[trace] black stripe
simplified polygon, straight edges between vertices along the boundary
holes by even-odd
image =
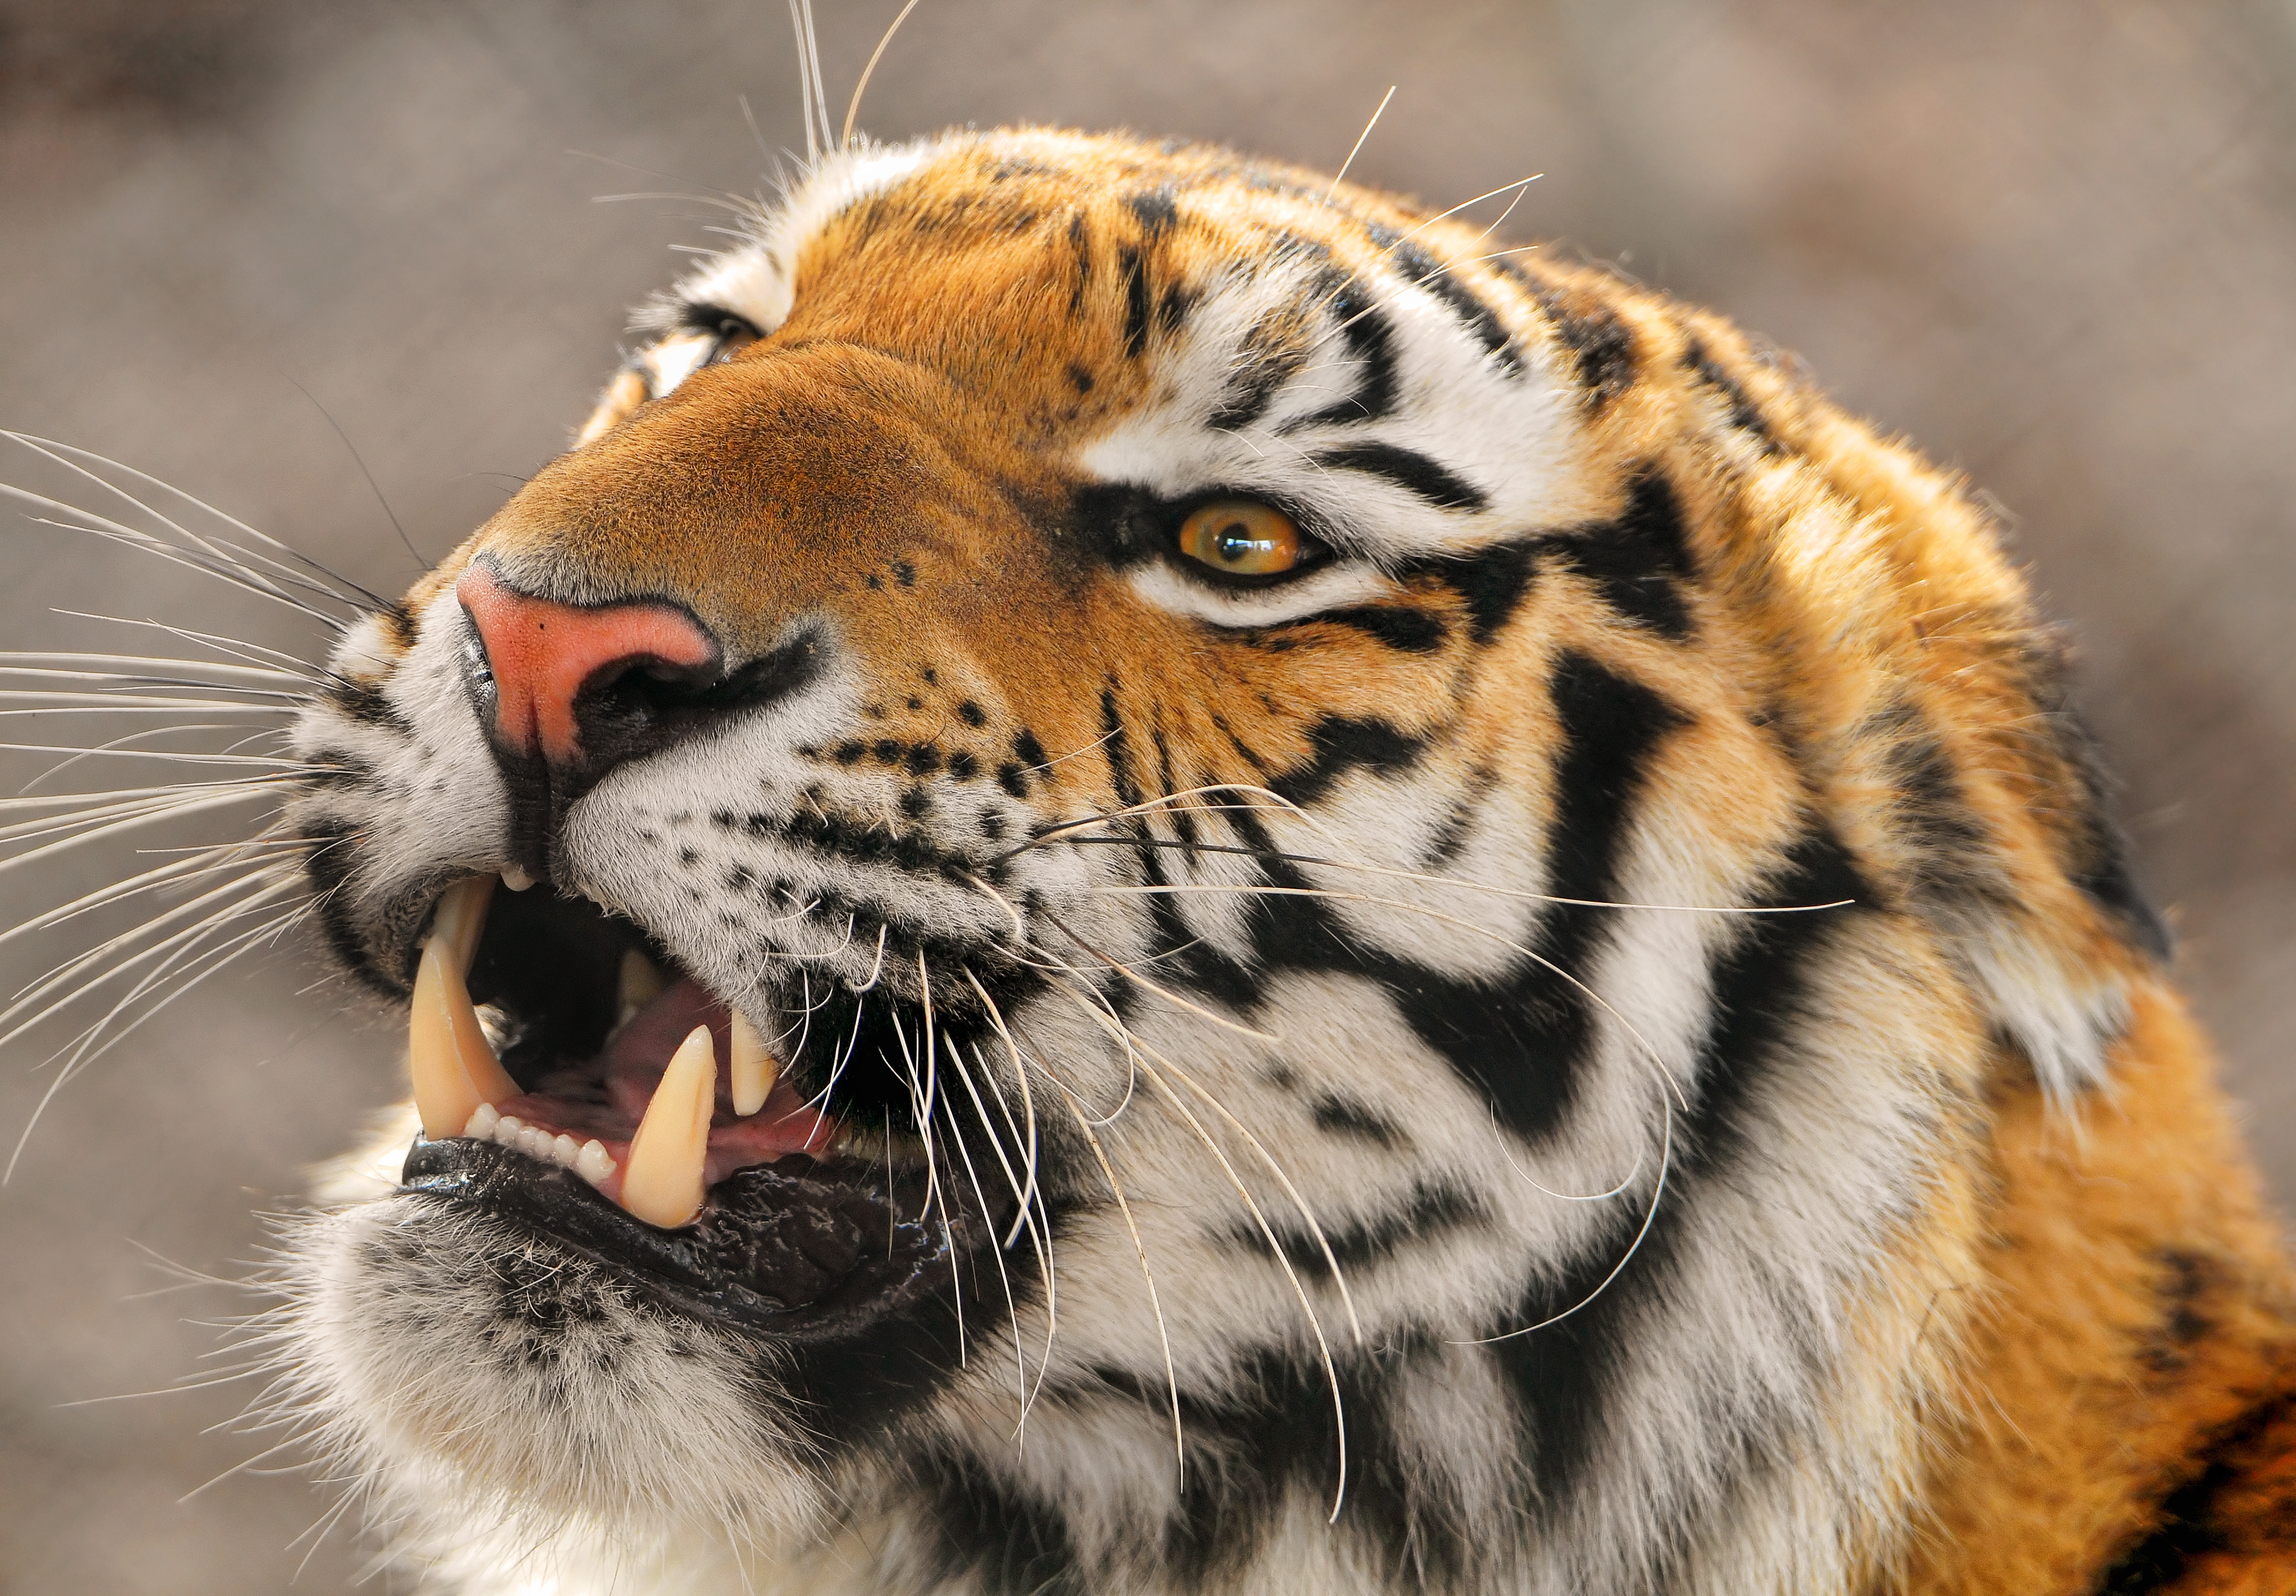
[[[1533,583],[1538,552],[1546,544],[1537,539],[1491,545],[1463,557],[1431,556],[1409,561],[1397,572],[1404,580],[1430,576],[1455,590],[1465,604],[1474,642],[1487,645],[1513,614]]]
[[[375,612],[395,645],[402,651],[412,648],[416,641],[418,628],[416,617],[413,608],[402,600],[385,604]]]
[[[1294,970],[1354,973],[1384,983],[1413,1031],[1488,1101],[1508,1128],[1532,1139],[1552,1133],[1567,1110],[1590,1028],[1586,997],[1568,976],[1583,978],[1607,933],[1611,910],[1562,904],[1549,909],[1533,958],[1494,980],[1458,980],[1355,943],[1321,899],[1287,892],[1247,899],[1243,920],[1258,969],[1241,966],[1189,932],[1164,894],[1149,899],[1171,915],[1158,929],[1173,959],[1207,994],[1251,1011],[1261,997],[1261,971]],[[1652,751],[1686,716],[1655,693],[1581,654],[1565,653],[1550,686],[1565,744],[1557,760],[1555,813],[1546,839],[1554,895],[1599,902],[1615,897],[1615,859]],[[1337,720],[1317,728],[1317,756],[1305,767],[1269,780],[1270,788],[1303,805],[1320,796],[1346,767],[1401,768],[1420,756],[1420,744],[1381,723]],[[1309,885],[1299,870],[1282,860],[1258,817],[1243,810],[1227,817],[1245,846],[1265,855],[1260,867],[1270,886],[1295,888]],[[1160,872],[1155,849],[1143,849],[1143,872]]]
[[[1055,1505],[993,1477],[980,1464],[961,1455],[921,1461],[914,1469],[915,1485],[927,1502],[938,1571],[933,1584],[963,1581],[986,1596],[1087,1596],[1091,1589],[1061,1510]]]
[[[1686,531],[1677,496],[1669,479],[1654,468],[1644,467],[1629,486],[1628,506],[1617,520],[1582,531],[1554,536],[1543,541],[1543,548],[1595,583],[1605,603],[1622,617],[1646,626],[1672,642],[1688,637],[1693,625],[1680,586],[1692,576]]]
[[[2237,1418],[2209,1439],[2202,1469],[2160,1500],[2158,1526],[2116,1559],[2093,1586],[2095,1596],[2148,1596],[2166,1591],[2181,1580],[2193,1559],[2227,1547],[2233,1543],[2217,1521],[2217,1499],[2245,1472],[2226,1454],[2252,1445],[2268,1429],[2288,1419],[2296,1397],[2284,1395],[2274,1397]]]
[[[1528,291],[1564,348],[1573,356],[1588,413],[1596,414],[1634,386],[1638,373],[1636,350],[1632,330],[1610,306],[1583,291],[1565,299],[1564,294],[1513,259],[1503,258],[1496,264]]]
[[[1218,430],[1235,430],[1259,421],[1283,386],[1305,365],[1308,352],[1273,315],[1254,325],[1239,351],[1235,370],[1218,408],[1207,419],[1207,426]]]
[[[1160,794],[1175,793],[1179,787],[1168,740],[1160,723],[1152,726],[1151,735],[1157,755]],[[1176,804],[1164,808],[1163,813],[1177,837],[1182,843],[1192,846],[1199,840],[1199,833],[1194,817],[1186,805]]]
[[[2067,872],[2076,887],[2120,925],[2132,942],[2155,959],[2165,960],[2173,953],[2173,937],[2167,924],[2136,877],[2128,839],[2115,813],[2115,786],[2093,732],[2073,702],[2070,686],[2070,652],[2058,635],[2044,632],[2026,651],[2024,667],[2039,720],[2067,769],[2075,792],[2067,795],[2070,833]]]
[[[1317,1128],[1333,1136],[1360,1142],[1388,1150],[1408,1148],[1411,1139],[1391,1120],[1357,1101],[1333,1093],[1318,1097],[1312,1105],[1312,1118]]]
[[[1186,1453],[1177,1513],[1167,1532],[1161,1575],[1176,1591],[1224,1590],[1253,1566],[1282,1527],[1290,1492],[1327,1502],[1337,1483],[1341,1442],[1331,1382],[1315,1355],[1265,1349],[1241,1361],[1218,1395],[1183,1390],[1179,1405]],[[1446,1381],[1446,1348],[1426,1331],[1403,1329],[1374,1350],[1334,1357],[1333,1369],[1346,1420],[1347,1494],[1334,1533],[1352,1542],[1382,1588],[1426,1592],[1459,1588],[1487,1549],[1462,1533],[1457,1486],[1436,1461],[1401,1444],[1390,1412],[1396,1393],[1420,1380]],[[1168,1413],[1169,1397],[1161,1379],[1103,1370],[1099,1379],[1160,1419]]]
[[[761,336],[758,329],[749,318],[722,307],[704,302],[688,302],[680,307],[677,316],[677,327],[685,331],[713,337],[722,341],[733,336],[754,340]]]
[[[1374,224],[1370,229],[1374,241],[1379,243],[1410,282],[1439,299],[1489,356],[1510,374],[1521,372],[1521,358],[1512,338],[1492,307],[1452,273],[1451,268],[1417,243],[1401,239],[1390,230]]]
[[[1150,190],[1137,192],[1127,197],[1126,203],[1141,224],[1145,237],[1152,241],[1173,226],[1178,218],[1173,187],[1168,184]]]
[[[1151,319],[1151,295],[1141,250],[1129,246],[1119,252],[1119,269],[1124,282],[1125,301],[1124,351],[1128,357],[1137,358],[1144,352]]]
[[[1326,716],[1306,731],[1311,751],[1306,761],[1269,780],[1268,787],[1286,800],[1304,806],[1320,800],[1341,775],[1358,768],[1368,768],[1387,775],[1411,767],[1424,749],[1424,740],[1403,733],[1385,721]]]
[[[1071,212],[1068,232],[1070,241],[1076,255],[1076,276],[1070,289],[1069,312],[1072,320],[1081,317],[1091,274],[1091,253],[1089,230],[1085,212],[1079,209]]]
[[[1319,449],[1310,455],[1311,462],[1327,469],[1353,470],[1384,478],[1441,509],[1478,512],[1487,507],[1488,496],[1426,454],[1384,442],[1365,442]]]
[[[1695,335],[1689,335],[1682,364],[1724,399],[1732,425],[1755,437],[1766,455],[1775,455],[1781,451],[1766,421],[1737,380],[1715,359]]]
[[[1513,974],[1489,984],[1455,981],[1422,970],[1397,978],[1398,1006],[1414,1032],[1491,1104],[1507,1128],[1533,1140],[1553,1133],[1567,1112],[1593,1027],[1587,997],[1570,978],[1586,979],[1607,936],[1614,910],[1557,904],[1545,916],[1536,950],[1541,961],[1521,961]],[[1552,895],[1600,903],[1615,899],[1617,860],[1652,755],[1669,733],[1688,723],[1685,716],[1648,688],[1579,653],[1565,653],[1558,662],[1550,689],[1564,745],[1556,761],[1554,816],[1545,840]]]
[[[1184,283],[1175,281],[1167,284],[1156,300],[1155,319],[1158,327],[1168,338],[1178,334],[1198,302],[1199,296]]]
[[[1488,1226],[1490,1216],[1481,1204],[1453,1185],[1416,1184],[1399,1207],[1373,1219],[1335,1228],[1324,1225],[1322,1241],[1304,1229],[1271,1222],[1269,1227],[1283,1256],[1301,1277],[1323,1281],[1331,1278],[1332,1258],[1349,1277],[1386,1260],[1406,1247],[1418,1247],[1452,1231]],[[1242,1224],[1229,1237],[1234,1245],[1265,1257],[1273,1256],[1267,1236],[1257,1224]]]
[[[1341,334],[1361,375],[1353,394],[1324,408],[1283,423],[1278,430],[1286,433],[1316,425],[1368,422],[1382,419],[1394,413],[1400,395],[1394,328],[1385,313],[1366,299],[1358,284],[1334,271],[1318,274],[1310,291],[1321,299],[1338,323]]]
[[[1321,612],[1300,623],[1327,622],[1357,630],[1401,652],[1423,654],[1439,651],[1448,633],[1439,618],[1408,605],[1379,605],[1346,608]]]
[[[392,982],[374,964],[354,908],[354,895],[345,889],[357,863],[357,843],[365,839],[365,829],[348,821],[332,819],[305,823],[298,827],[298,837],[308,846],[303,867],[315,889],[314,900],[326,942],[340,965],[364,985],[390,1001],[405,1001],[407,986]],[[411,964],[405,975],[411,979]]]
[[[1492,1345],[1499,1369],[1519,1396],[1533,1437],[1533,1466],[1548,1510],[1559,1512],[1611,1423],[1607,1406],[1620,1393],[1620,1372],[1639,1315],[1666,1294],[1685,1245],[1686,1216],[1701,1209],[1701,1187],[1710,1180],[1734,1178],[1737,1162],[1756,1153],[1750,1124],[1763,1088],[1788,1060],[1787,1049],[1809,1013],[1810,965],[1858,908],[1746,918],[1740,939],[1713,970],[1709,1028],[1690,1080],[1696,1094],[1689,1112],[1677,1117],[1665,1196],[1630,1265],[1595,1296],[1642,1224],[1641,1212],[1620,1211],[1603,1237],[1559,1280],[1533,1281],[1517,1307],[1515,1322],[1493,1330],[1538,1323],[1583,1302],[1585,1305],[1546,1328]],[[1797,843],[1759,904],[1789,906],[1850,899],[1860,904],[1873,902],[1845,847],[1822,831]],[[1718,1399],[1711,1418],[1719,1442],[1738,1451],[1751,1467],[1775,1450],[1760,1412],[1731,1409]],[[1788,1349],[1813,1361],[1820,1355],[1813,1346]]]
[[[1935,897],[1963,895],[1984,888],[1994,857],[1993,838],[1982,817],[1967,804],[1961,783],[1942,744],[1916,708],[1902,704],[1884,714],[1879,732],[1888,740],[1882,760],[1895,784],[1894,818],[1911,858],[1908,886],[1915,896]]]
[[[1244,367],[1226,389],[1218,407],[1205,420],[1210,430],[1233,431],[1252,425],[1262,417],[1283,385],[1300,368],[1300,363],[1270,358],[1254,362]]]

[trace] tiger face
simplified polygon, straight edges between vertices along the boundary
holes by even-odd
[[[288,1395],[368,1489],[404,1559],[465,1591],[1846,1591],[1903,1554],[1977,1293],[1990,1104],[2007,1081],[2070,1103],[2103,1079],[2159,953],[2021,585],[1957,485],[1840,413],[1721,321],[1374,194],[1216,151],[1025,129],[838,154],[665,301],[581,438],[414,590],[352,629],[294,741],[314,772],[290,808],[335,952],[411,1022],[415,1112],[291,1240]]]

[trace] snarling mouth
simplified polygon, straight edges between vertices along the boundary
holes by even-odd
[[[640,928],[585,902],[536,890],[498,895],[492,876],[463,880],[439,898],[417,969],[410,1027],[410,1065],[423,1133],[405,1164],[403,1186],[442,1200],[475,1203],[580,1252],[685,1311],[780,1335],[835,1334],[947,1284],[952,1267],[998,1220],[934,1180],[924,1142],[912,1131],[839,1115],[824,1090],[808,1093],[756,1026],[660,954]]]

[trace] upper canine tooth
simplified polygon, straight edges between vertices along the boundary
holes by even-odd
[[[673,1055],[631,1142],[625,1163],[621,1205],[645,1223],[668,1229],[688,1224],[701,1212],[706,1191],[704,1178],[709,1126],[714,1109],[717,1066],[711,1029],[707,1025],[696,1027]]]
[[[496,876],[476,876],[459,881],[443,892],[434,909],[430,936],[432,941],[445,941],[453,958],[456,973],[466,978],[483,929]]]
[[[758,1112],[770,1094],[776,1079],[777,1067],[758,1031],[739,1011],[731,1013],[729,1045],[729,1070],[733,1108],[737,1116],[746,1116]]]
[[[494,878],[483,877],[457,884],[442,896],[420,961],[410,1011],[409,1064],[416,1107],[426,1137],[437,1140],[461,1135],[480,1105],[497,1104],[518,1094],[520,1088],[503,1069],[487,1039],[468,994],[465,975],[475,951]]]

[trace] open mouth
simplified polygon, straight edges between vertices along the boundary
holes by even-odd
[[[406,1190],[484,1207],[590,1256],[685,1311],[782,1336],[838,1333],[937,1289],[996,1217],[934,1181],[924,1142],[913,1132],[835,1113],[824,1091],[802,1089],[773,1040],[662,954],[640,928],[586,903],[537,891],[498,895],[492,875],[462,880],[440,896],[417,970],[410,1025],[410,1063],[423,1136],[410,1151],[401,1180]]]

